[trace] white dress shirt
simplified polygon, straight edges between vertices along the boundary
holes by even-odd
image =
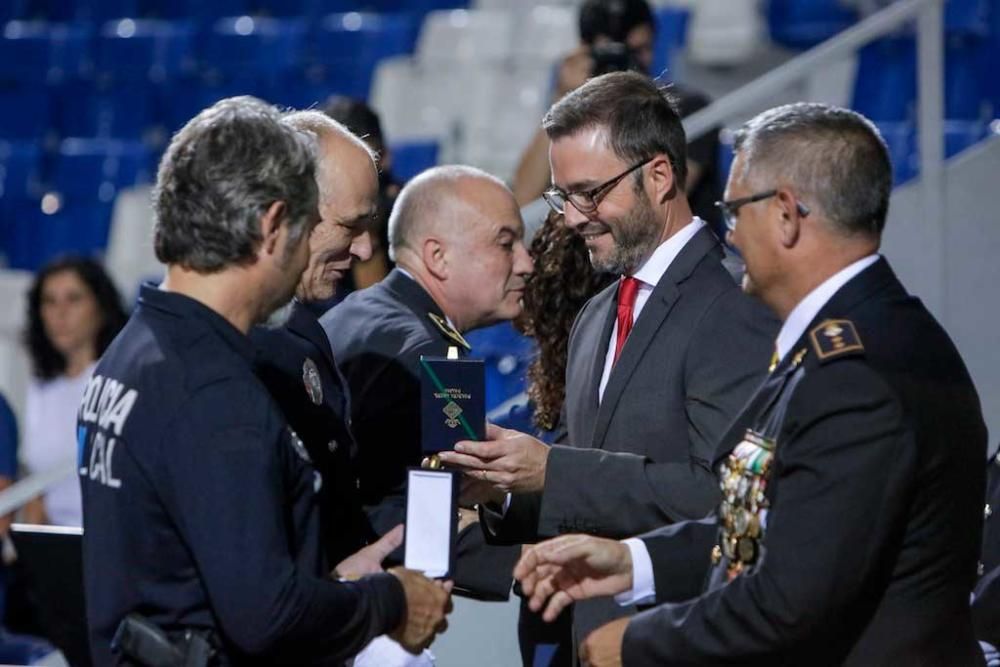
[[[823,282],[798,303],[783,323],[776,342],[776,349],[779,360],[785,357],[826,303],[848,282],[879,259],[879,255],[873,253],[847,266]],[[649,603],[655,600],[655,583],[651,559],[643,541],[637,537],[622,541],[630,550],[633,566],[633,589],[616,595],[614,600],[623,606]]]
[[[647,261],[631,275],[640,282],[633,310],[633,324],[636,322],[650,295],[677,256],[691,239],[706,224],[697,217],[657,247]],[[603,399],[603,395],[611,373],[618,334],[618,325],[616,319],[606,354],[599,390],[599,402]]]

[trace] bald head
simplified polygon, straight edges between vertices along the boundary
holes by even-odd
[[[394,205],[388,224],[391,258],[396,259],[402,249],[416,250],[427,237],[462,235],[470,226],[474,219],[487,219],[509,214],[518,209],[509,189],[497,178],[477,168],[459,165],[449,165],[428,169],[409,181],[401,191]]]
[[[421,284],[457,327],[463,331],[518,316],[525,281],[533,268],[523,242],[523,224],[517,204],[508,188],[498,179],[476,168],[465,166],[442,166],[423,172],[404,187],[395,203],[389,222],[390,255]]]
[[[318,147],[316,177],[319,193],[319,208],[321,220],[310,235],[310,260],[298,286],[297,295],[303,301],[318,301],[332,297],[339,281],[350,269],[352,261],[364,261],[372,256],[370,226],[376,212],[378,181],[375,155],[368,145],[342,125],[319,111],[297,111],[284,116],[282,121],[298,130],[315,135]]]

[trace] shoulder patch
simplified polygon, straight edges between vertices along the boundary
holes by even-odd
[[[443,318],[434,313],[428,313],[428,316],[431,320],[447,339],[469,351],[471,350],[471,346],[462,335]]]
[[[846,355],[864,353],[864,347],[852,322],[848,320],[826,320],[810,331],[810,339],[818,359],[822,363]]]

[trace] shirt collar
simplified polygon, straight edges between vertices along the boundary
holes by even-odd
[[[694,217],[692,221],[678,231],[672,236],[657,247],[652,254],[632,275],[642,283],[651,286],[657,285],[670,266],[685,246],[705,224],[700,218]]]
[[[165,312],[183,319],[191,319],[199,321],[211,329],[240,355],[250,362],[254,360],[255,350],[251,340],[221,315],[199,301],[180,293],[163,290],[154,284],[148,283],[141,286],[138,300],[140,306],[149,307]],[[194,330],[185,325],[183,330],[194,335]]]
[[[405,269],[397,265],[395,268],[397,271],[419,286],[419,283],[413,275]],[[444,318],[448,324],[450,326],[457,331],[457,329],[454,324],[448,316],[439,306],[437,306]]]
[[[822,283],[812,291],[796,305],[784,322],[778,336],[776,343],[777,359],[783,359],[804,333],[806,329],[826,303],[833,297],[836,292],[848,282],[879,259],[879,255],[873,253],[845,267]]]

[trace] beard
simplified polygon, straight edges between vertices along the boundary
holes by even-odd
[[[643,260],[647,258],[657,244],[661,230],[648,197],[645,193],[639,193],[634,207],[613,226],[607,225],[615,242],[611,251],[607,257],[597,257],[591,250],[590,257],[594,269],[600,272],[616,274],[628,274],[638,267]]]

